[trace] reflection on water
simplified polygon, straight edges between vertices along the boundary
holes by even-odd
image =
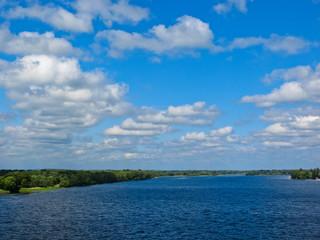
[[[0,239],[140,239],[312,239],[320,239],[320,182],[310,181],[289,180],[284,176],[227,176],[219,177],[160,178],[144,181],[118,183],[72,188],[26,195],[0,195]]]

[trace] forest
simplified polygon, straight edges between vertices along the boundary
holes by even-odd
[[[291,178],[294,179],[306,180],[307,179],[320,179],[320,169],[318,168],[314,168],[316,169],[306,170],[301,169],[297,170],[293,170],[291,174]]]
[[[246,173],[247,176],[251,176],[266,175],[289,175],[291,174],[293,170],[251,170]]]
[[[156,177],[155,172],[151,171],[133,170],[127,170],[115,171],[111,170],[99,171],[64,170],[42,169],[44,170],[29,170],[25,171],[21,170],[12,171],[8,170],[0,170],[0,189],[14,193],[18,193],[21,188],[50,187],[56,186],[57,187],[64,187],[85,186],[97,184],[109,183],[127,181],[144,180]]]

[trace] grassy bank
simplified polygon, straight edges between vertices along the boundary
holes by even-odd
[[[61,188],[59,187],[36,187],[32,188],[21,188],[18,192],[23,194],[36,192],[45,191],[57,190]],[[0,189],[0,194],[8,194],[11,192],[7,191]]]

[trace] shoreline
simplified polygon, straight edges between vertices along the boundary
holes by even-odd
[[[63,187],[35,187],[31,188],[21,188],[18,193],[13,193],[16,194],[26,194],[40,192],[46,191],[50,191],[54,190],[63,189]],[[0,194],[13,194],[8,191],[7,191],[0,189]]]

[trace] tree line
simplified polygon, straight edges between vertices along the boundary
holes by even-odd
[[[60,187],[88,186],[89,185],[127,181],[144,180],[157,177],[174,176],[207,176],[230,175],[245,175],[249,176],[258,175],[291,175],[291,178],[296,179],[313,179],[320,178],[320,172],[318,168],[311,170],[248,170],[218,170],[181,170],[159,171],[153,171],[131,170],[127,169],[121,170],[92,170],[88,171],[82,170],[59,170],[53,169],[31,170],[10,170],[4,169],[0,170],[0,189],[16,193],[22,188],[47,187],[51,187],[55,186]]]
[[[291,178],[294,179],[306,180],[307,179],[320,179],[320,169],[318,168],[314,168],[316,169],[305,170],[301,169],[297,170],[293,170],[291,174]]]
[[[247,172],[246,175],[249,176],[266,175],[290,175],[292,172],[292,170],[278,170],[272,169],[274,170],[252,170]]]
[[[17,193],[22,188],[47,187],[54,187],[52,186],[64,187],[85,186],[97,184],[109,183],[127,181],[144,180],[152,178],[156,176],[154,171],[131,170],[111,171],[113,170],[99,171],[92,171],[70,170],[50,170],[44,169],[39,171],[35,170],[21,171],[0,171],[0,174],[4,174],[0,178],[0,189],[8,191],[11,193]]]

